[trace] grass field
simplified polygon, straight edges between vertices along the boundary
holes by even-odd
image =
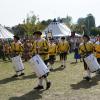
[[[52,84],[50,89],[48,90],[37,91],[33,89],[37,84],[38,80],[33,72],[32,68],[31,67],[28,62],[26,62],[24,63],[25,67],[25,76],[18,78],[11,78],[11,76],[15,74],[13,69],[12,66],[11,62],[4,62],[0,61],[0,100],[100,100],[100,76],[98,75],[93,74],[93,78],[91,82],[88,82],[84,80],[83,79],[84,74],[83,65],[79,60],[77,64],[69,64],[74,61],[73,56],[74,55],[68,55],[68,59],[66,65],[68,66],[64,69],[59,68],[60,64],[60,63],[58,60],[55,64],[54,71],[50,73],[49,77],[47,77],[51,80]]]

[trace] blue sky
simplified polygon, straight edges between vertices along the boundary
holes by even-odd
[[[73,22],[76,22],[79,17],[85,17],[88,15],[86,14],[92,13],[94,15],[96,22],[97,27],[99,24],[100,26],[100,16],[99,12],[100,6],[100,0],[0,0],[0,24],[8,26],[12,26],[16,25],[20,23],[22,23],[23,19],[25,19],[27,15],[27,13],[30,13],[30,11],[34,11],[35,14],[39,16],[41,22],[41,20],[51,19],[59,17],[66,17],[67,15],[72,16],[73,20]]]

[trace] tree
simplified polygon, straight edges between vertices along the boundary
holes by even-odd
[[[47,26],[53,21],[50,19],[46,20],[47,21],[44,20],[40,23],[44,25],[45,26]]]
[[[86,29],[85,30],[85,26],[83,25],[76,24],[72,24],[70,28],[72,32],[73,31],[74,31],[79,34],[84,34]]]
[[[87,35],[88,34],[90,34],[91,29],[95,27],[95,19],[93,15],[92,14],[88,14],[86,18],[85,19],[85,25],[88,31]]]
[[[23,37],[25,34],[27,30],[24,24],[20,24],[18,25],[17,25],[13,27],[12,28],[12,29],[14,33],[15,34],[21,36],[19,37]]]
[[[78,23],[77,28],[77,29],[80,33],[89,34],[91,33],[91,29],[95,27],[95,19],[92,14],[88,14],[87,17],[83,18],[79,18],[77,21],[77,25]]]
[[[35,25],[39,20],[38,16],[35,15],[33,11],[31,11],[28,15],[27,13],[27,18],[23,21],[26,22],[27,25],[29,23]]]
[[[70,16],[65,17],[67,18],[63,18],[61,19],[63,23],[64,22],[69,28],[71,26],[72,22],[72,17]]]
[[[77,24],[80,25],[84,25],[85,23],[85,18],[80,18],[77,20]]]
[[[86,30],[85,22],[85,18],[79,18],[77,21],[77,29],[80,34],[83,34]]]
[[[92,28],[90,34],[91,32],[91,35],[95,36],[100,35],[100,28],[95,27],[97,28]]]
[[[32,10],[28,15],[27,13],[27,17],[23,22],[23,23],[26,29],[26,33],[24,33],[29,35],[34,33],[33,32],[37,30],[38,29],[37,26],[38,22],[39,24],[39,19],[37,15],[36,16]]]

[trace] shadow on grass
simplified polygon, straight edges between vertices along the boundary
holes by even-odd
[[[67,67],[61,67],[60,65],[60,67],[53,69],[53,71],[51,72],[61,71],[65,69]]]
[[[69,85],[73,88],[71,89],[77,90],[82,88],[87,89],[92,87],[96,85],[98,85],[98,81],[100,81],[100,75],[95,75],[97,76],[94,76],[90,82],[89,82],[85,80],[83,80],[76,84],[73,84]]]
[[[79,61],[75,62],[71,62],[70,64],[76,65],[74,64],[82,63],[84,61],[77,62]]]
[[[37,78],[36,74],[32,74],[27,76],[22,76],[22,80],[26,79],[30,79]]]
[[[12,61],[10,60],[0,60],[0,62],[2,62],[7,63]]]
[[[13,81],[20,80],[18,78],[14,78],[10,77],[5,79],[0,80],[0,84],[5,84]]]
[[[35,74],[31,74],[33,75],[23,76],[19,78],[14,78],[10,77],[5,79],[0,80],[0,84],[7,84],[7,83],[19,80],[31,79],[36,78],[36,75]]]
[[[37,90],[32,90],[34,91],[30,91],[30,92],[19,97],[12,97],[8,100],[35,100],[43,98],[42,97],[42,95],[40,94],[44,93],[42,92],[46,90],[39,91]]]
[[[79,62],[72,62],[69,64],[77,64]]]

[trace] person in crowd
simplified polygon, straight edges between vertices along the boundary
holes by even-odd
[[[100,36],[98,36],[98,38],[95,44],[94,45],[94,49],[98,63],[100,64]]]
[[[74,57],[76,61],[75,63],[77,63],[77,61],[79,58],[81,63],[82,62],[81,55],[79,53],[79,44],[76,43],[76,46],[74,50]]]
[[[57,48],[56,43],[55,45],[54,40],[55,39],[51,38],[49,40],[49,52],[48,50],[49,56],[49,67],[51,72],[53,69],[54,63],[56,58]]]
[[[66,67],[66,63],[67,55],[69,51],[70,47],[68,41],[66,41],[65,37],[61,37],[61,41],[59,41],[58,46],[58,51],[60,55],[61,67]]]
[[[36,54],[40,55],[40,56],[46,65],[48,64],[48,50],[49,46],[47,40],[41,37],[42,33],[43,32],[37,31],[33,33],[33,34],[35,38],[33,45],[33,55],[38,55]],[[41,90],[39,89],[44,89],[43,82],[44,79],[46,83],[46,89],[49,89],[51,85],[51,83],[48,79],[48,73],[47,73],[41,77],[39,77],[39,81],[38,85],[33,89]]]
[[[0,40],[0,57],[4,62],[6,60],[4,50],[4,40]]]
[[[3,49],[5,55],[5,59],[8,58],[8,60],[12,60],[10,58],[11,52],[11,48],[10,44],[6,41],[4,44]]]
[[[83,76],[84,79],[88,81],[91,80],[91,71],[90,71],[88,66],[84,59],[84,58],[89,56],[89,55],[93,53],[93,51],[94,47],[92,42],[90,41],[90,37],[87,35],[83,35],[83,43],[80,44],[79,48],[79,52],[82,58],[83,58],[84,68],[86,70],[87,74],[84,78]]]
[[[23,46],[21,42],[20,43],[20,39],[16,34],[14,37],[14,40],[11,44],[11,57],[14,68],[16,72],[17,73],[13,76],[11,77],[15,78],[13,77],[23,76],[24,74],[24,68],[21,58],[23,50]]]
[[[32,46],[32,42],[31,44],[30,40],[26,40],[24,43],[24,47],[23,58],[26,60],[24,61],[28,61],[31,56],[30,54],[31,52]]]

